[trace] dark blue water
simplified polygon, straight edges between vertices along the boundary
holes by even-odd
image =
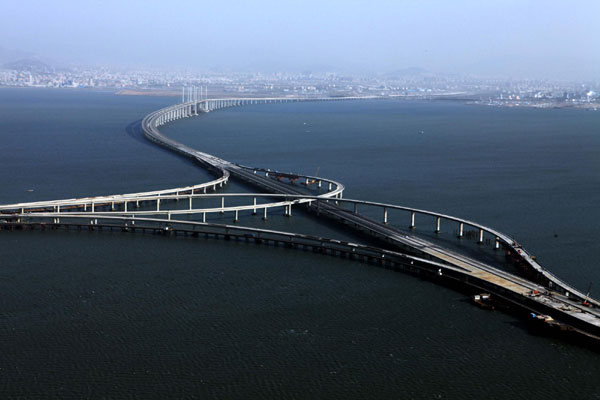
[[[0,393],[5,397],[50,397],[347,398],[600,398],[598,353],[554,339],[535,336],[510,315],[476,309],[459,293],[409,276],[358,263],[296,251],[201,239],[140,236],[117,233],[40,232],[0,232]],[[414,206],[470,218],[512,234],[534,253],[543,265],[584,290],[590,281],[598,282],[600,173],[600,114],[576,110],[496,109],[441,102],[379,102],[278,104],[223,110],[172,124],[163,131],[195,147],[239,163],[313,174],[320,165],[320,174],[344,182],[347,196]],[[144,142],[129,126],[148,112],[172,102],[169,98],[121,97],[110,93],[4,89],[0,91],[0,203],[155,189],[201,182],[211,177],[190,163]],[[321,225],[297,215],[291,219],[275,216],[265,222],[245,216],[248,224],[286,229],[314,230],[326,236],[341,235],[338,228]],[[400,226],[409,225],[404,214],[391,215]]]

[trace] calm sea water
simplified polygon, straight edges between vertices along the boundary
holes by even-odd
[[[129,398],[436,398],[600,398],[600,359],[598,353],[564,342],[534,335],[512,316],[474,308],[463,294],[405,275],[350,261],[283,249],[191,238],[171,238],[113,233],[63,232],[0,232],[0,393],[2,397]],[[595,282],[592,293],[600,289],[599,249],[600,225],[600,114],[578,110],[540,110],[485,108],[450,102],[372,102],[273,104],[223,110],[166,126],[164,132],[197,148],[239,163],[312,174],[320,167],[319,174],[345,183],[347,196],[441,211],[485,223],[515,236],[547,268],[582,289]],[[125,97],[99,92],[1,89],[0,94],[0,203],[146,190],[184,185],[209,180],[210,176],[191,163],[145,142],[132,126],[146,113],[172,102],[173,98]],[[348,233],[298,215],[290,219],[274,215],[267,222],[245,216],[245,224],[338,237]],[[408,226],[407,216],[392,214],[392,223]],[[251,190],[232,183],[228,191]],[[432,231],[424,220],[422,234]],[[449,226],[443,240],[452,241]]]

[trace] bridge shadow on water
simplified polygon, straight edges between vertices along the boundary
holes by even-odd
[[[159,147],[152,145],[150,141],[146,140],[143,134],[141,127],[141,119],[138,119],[125,127],[125,130],[128,136],[140,143],[144,143],[150,147],[157,148]]]
[[[153,151],[158,151],[164,154],[182,161],[183,162],[193,166],[198,167],[198,165],[195,161],[190,158],[180,156],[168,149],[161,146],[157,146],[154,144],[144,136],[143,131],[141,127],[141,118],[125,126],[125,131],[129,137],[137,142],[142,144]]]

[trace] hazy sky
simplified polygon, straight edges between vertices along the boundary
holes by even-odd
[[[185,67],[195,70],[217,69],[277,71],[330,70],[385,72],[415,66],[438,72],[479,74],[493,76],[600,80],[600,0],[545,0],[535,1],[519,0],[367,1],[335,0],[273,1],[265,0],[127,1],[64,1],[0,0],[0,46],[11,49],[20,49],[66,62],[93,63],[134,66]]]

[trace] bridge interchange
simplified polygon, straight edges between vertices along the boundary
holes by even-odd
[[[600,338],[600,303],[561,280],[546,270],[510,236],[472,221],[430,211],[403,206],[343,198],[344,185],[333,180],[314,176],[292,174],[239,165],[189,147],[162,134],[159,127],[173,121],[228,107],[264,103],[308,101],[340,101],[365,99],[355,97],[306,99],[292,98],[198,99],[191,96],[186,101],[150,113],[141,122],[142,133],[151,141],[197,162],[215,175],[215,180],[196,185],[155,191],[92,197],[0,205],[0,228],[68,227],[111,228],[116,224],[127,231],[154,229],[195,235],[201,233],[222,237],[235,237],[262,243],[284,243],[292,247],[309,248],[334,255],[345,255],[370,260],[396,268],[434,276],[438,279],[449,279],[493,294],[529,311],[548,315],[563,325],[589,336]],[[293,207],[303,206],[311,213],[332,219],[388,244],[387,248],[368,246],[312,236],[237,226],[207,223],[206,216],[213,213],[233,213],[236,223],[241,212],[261,213],[264,219],[268,219],[268,210],[283,209],[285,215],[291,216]],[[401,211],[410,214],[409,229],[415,229],[418,215],[435,219],[435,233],[441,232],[442,222],[457,225],[459,238],[465,238],[465,227],[475,228],[477,241],[481,245],[486,237],[492,237],[494,248],[503,250],[524,273],[526,277],[510,273],[497,267],[406,232],[389,224],[389,211]],[[214,193],[228,183],[231,176],[266,192],[255,193]],[[327,189],[317,195],[309,193],[300,186],[283,183],[285,179]],[[359,213],[359,207],[369,207],[379,210],[382,219],[376,220]],[[174,208],[167,204],[187,200],[186,206]],[[243,204],[230,205],[230,201]]]

